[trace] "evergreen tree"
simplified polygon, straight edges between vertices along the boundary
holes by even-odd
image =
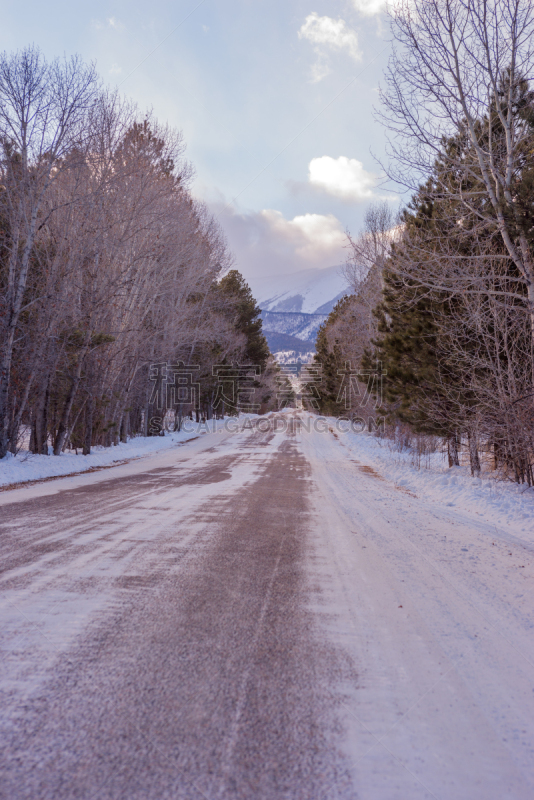
[[[466,149],[467,139],[458,136],[442,142],[448,157],[436,159],[433,176],[412,199],[403,216],[404,230],[402,241],[394,246],[385,267],[383,299],[376,311],[379,334],[363,358],[363,366],[368,368],[379,358],[386,373],[385,392],[386,407],[390,417],[409,424],[414,431],[445,436],[449,439],[451,463],[458,463],[456,448],[462,432],[468,434],[473,472],[480,470],[476,442],[481,403],[480,387],[496,406],[501,403],[501,421],[486,419],[486,434],[496,441],[500,436],[509,439],[509,434],[496,434],[496,426],[505,426],[503,419],[512,398],[506,392],[497,399],[496,374],[510,375],[512,385],[517,371],[508,347],[499,344],[499,330],[491,328],[491,319],[484,310],[499,302],[503,308],[515,304],[520,315],[526,306],[526,291],[516,267],[508,255],[500,238],[480,224],[477,208],[484,200],[472,169],[455,173],[449,169],[451,151],[465,152],[465,161],[473,157]],[[460,184],[463,193],[472,197],[472,215],[466,215],[455,198],[459,191],[444,191],[446,184]],[[525,169],[525,185],[518,175],[518,199],[531,183],[530,171]],[[474,297],[478,297],[479,317],[469,320]],[[529,352],[526,339],[519,351]]]
[[[342,380],[342,375],[338,374],[345,368],[345,361],[342,351],[342,344],[333,330],[337,321],[350,310],[355,298],[351,295],[347,295],[338,301],[326,320],[320,327],[317,335],[314,362],[322,367],[322,381],[317,387],[319,396],[318,401],[320,414],[338,416],[343,415],[346,411],[344,404],[338,402],[338,398]]]
[[[260,366],[262,372],[265,370],[270,353],[267,342],[262,332],[261,310],[258,306],[248,285],[238,270],[230,270],[227,274],[219,283],[219,291],[225,303],[224,312],[227,317],[232,320],[235,329],[246,337],[246,344],[244,357],[246,363]]]

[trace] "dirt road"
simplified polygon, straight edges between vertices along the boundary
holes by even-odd
[[[534,654],[530,597],[518,603],[492,590],[490,564],[455,567],[456,547],[478,544],[477,558],[486,558],[486,532],[468,522],[443,516],[354,464],[330,432],[246,431],[204,436],[185,446],[101,473],[4,493],[0,499],[0,543],[2,639],[2,771],[0,797],[12,800],[217,798],[321,800],[331,798],[482,800],[534,797]],[[490,553],[496,570],[509,567],[500,550]]]

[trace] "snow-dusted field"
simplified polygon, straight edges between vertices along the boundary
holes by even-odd
[[[534,504],[531,492],[488,479],[472,480],[464,467],[449,472],[436,454],[428,469],[415,469],[409,453],[396,453],[370,435],[336,432],[335,421],[295,433],[291,412],[262,420],[241,419],[238,432],[225,429],[184,442],[161,439],[159,452],[136,451],[128,464],[0,492],[2,661],[2,736],[7,743],[2,797],[10,800],[82,797],[155,800],[166,796],[378,800],[529,800],[534,796]]]

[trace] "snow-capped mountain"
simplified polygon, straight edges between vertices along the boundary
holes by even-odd
[[[347,285],[345,278],[341,274],[341,266],[333,266],[323,269],[310,269],[287,275],[277,275],[267,276],[250,280],[250,286],[259,306],[263,311],[278,312],[299,312],[309,314],[328,314],[338,300],[346,293]]]
[[[308,340],[315,341],[316,336],[319,328],[326,318],[327,314],[307,314],[295,312],[280,312],[262,311],[263,329],[265,330],[297,337],[303,340]]]
[[[315,342],[318,330],[336,303],[349,290],[338,265],[319,270],[310,269],[287,275],[274,275],[251,280],[250,285],[258,305],[262,310],[263,330],[272,352],[280,363],[295,361],[299,358],[304,362],[312,359],[315,349]]]

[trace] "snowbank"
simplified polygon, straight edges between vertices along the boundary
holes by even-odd
[[[68,451],[58,456],[32,454],[22,449],[15,457],[10,453],[0,461],[0,487],[8,485],[69,475],[75,473],[84,472],[152,454],[158,451],[165,450],[204,434],[216,431],[224,425],[225,420],[212,420],[205,425],[189,422],[187,429],[177,433],[167,433],[162,437],[135,437],[124,443],[109,447],[93,447],[91,455],[85,456]]]
[[[411,451],[398,452],[391,449],[388,441],[366,433],[361,434],[349,432],[345,434],[338,434],[339,438],[349,449],[355,459],[376,469],[378,473],[398,487],[414,494],[426,501],[449,509],[478,515],[486,521],[499,525],[512,525],[517,532],[531,533],[534,542],[534,489],[525,486],[499,480],[492,474],[483,474],[481,478],[472,478],[468,466],[448,468],[445,455],[438,453],[433,454],[428,461],[428,467],[415,468],[412,463]]]

